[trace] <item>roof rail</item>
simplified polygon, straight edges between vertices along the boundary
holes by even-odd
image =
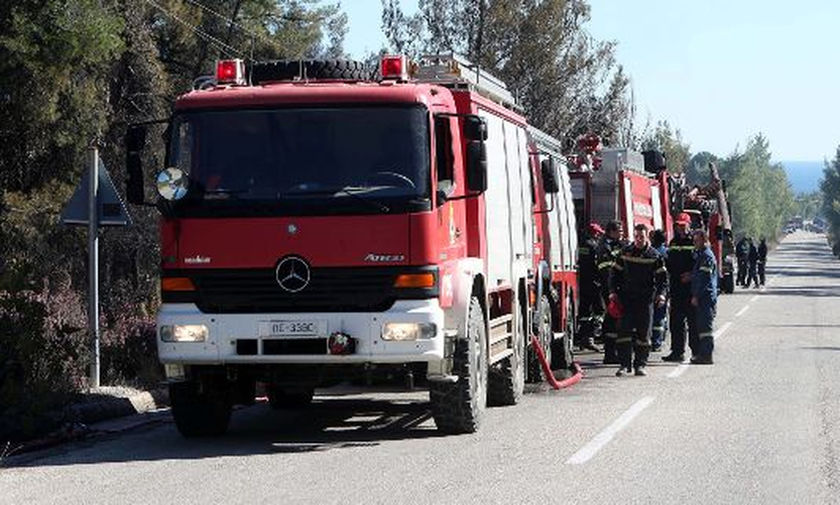
[[[452,54],[423,55],[412,77],[418,82],[436,84],[456,89],[470,89],[495,102],[515,110],[522,110],[502,80],[483,70],[463,56]]]
[[[562,142],[549,134],[533,126],[528,125],[528,130],[535,142],[538,148],[538,150],[546,154],[549,154],[555,158],[564,159]]]

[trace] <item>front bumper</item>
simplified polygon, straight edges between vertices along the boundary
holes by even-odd
[[[159,357],[162,363],[185,364],[357,364],[372,363],[393,364],[419,362],[438,363],[444,359],[444,314],[437,299],[397,301],[388,311],[369,313],[284,313],[246,314],[204,314],[193,304],[163,304],[158,315],[157,328]],[[260,336],[260,322],[283,321],[317,322],[325,331],[321,338],[327,338],[332,332],[342,332],[356,339],[355,353],[344,355],[316,354],[263,355],[264,340],[278,340],[277,337]],[[437,329],[434,337],[410,341],[386,341],[381,338],[382,325],[390,322],[401,323],[434,323]],[[162,342],[159,329],[164,325],[205,325],[208,329],[208,336],[205,342]],[[257,339],[259,352],[255,355],[238,355],[237,339]]]

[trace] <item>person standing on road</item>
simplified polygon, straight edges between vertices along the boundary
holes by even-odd
[[[759,281],[757,275],[758,252],[756,247],[751,238],[749,240],[748,258],[749,268],[749,275],[745,287],[749,288],[753,282],[755,288],[759,288]]]
[[[766,241],[764,237],[760,238],[760,243],[757,250],[758,256],[757,266],[758,276],[758,280],[761,286],[765,286],[765,271],[767,256],[767,248]]]
[[[691,359],[691,364],[713,364],[713,357],[714,343],[713,330],[718,291],[717,286],[718,275],[716,259],[709,246],[708,236],[705,230],[694,231],[695,261],[691,277],[691,303],[695,310],[696,324],[690,336],[693,343],[692,347],[694,354]]]
[[[607,300],[609,295],[609,283],[613,266],[624,245],[621,238],[622,226],[619,221],[611,221],[607,224],[605,233],[599,246],[598,255],[598,266],[603,300]],[[605,312],[602,329],[604,348],[603,364],[619,364],[618,356],[615,343],[618,336],[618,321],[608,313]]]
[[[595,344],[595,339],[601,337],[601,329],[605,311],[605,307],[602,292],[601,279],[598,269],[598,257],[599,241],[604,232],[600,225],[594,222],[588,226],[586,234],[582,238],[578,251],[579,265],[578,275],[579,279],[579,330],[575,344],[582,350],[587,349],[600,353],[600,349]]]
[[[663,258],[650,246],[647,227],[643,224],[634,226],[634,243],[625,247],[615,261],[610,278],[610,302],[620,302],[624,310],[619,326],[619,336],[616,342],[620,368],[615,375],[620,377],[631,372],[631,364],[637,376],[647,376],[646,367],[651,345],[650,338],[651,324],[654,306],[663,306],[666,301],[667,272]]]
[[[651,351],[656,353],[660,351],[665,339],[667,324],[667,316],[668,306],[667,302],[654,308],[651,343]],[[664,231],[658,229],[651,232],[651,245],[660,255],[664,259],[667,257],[666,238]]]
[[[695,311],[691,305],[691,274],[694,264],[694,254],[695,248],[693,239],[690,233],[691,219],[687,213],[680,213],[675,222],[675,236],[669,244],[666,260],[669,280],[670,309],[669,316],[671,339],[671,349],[669,354],[661,359],[668,362],[682,362],[684,358],[687,332],[686,327],[690,333],[695,323],[694,316]],[[692,353],[696,352],[692,347]]]
[[[749,244],[746,236],[743,236],[738,242],[736,246],[736,256],[738,265],[737,280],[737,286],[745,286],[746,278],[747,278],[748,262]]]

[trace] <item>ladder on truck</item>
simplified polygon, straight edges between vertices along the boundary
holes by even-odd
[[[463,56],[452,54],[422,55],[412,77],[416,82],[440,85],[451,89],[472,91],[507,108],[519,112],[523,111],[503,81],[484,70]]]

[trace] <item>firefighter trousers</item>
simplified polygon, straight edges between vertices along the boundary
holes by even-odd
[[[616,340],[616,347],[620,365],[625,368],[646,366],[651,346],[650,333],[654,307],[652,302],[640,301],[636,300],[632,301],[627,300],[623,303],[624,307],[624,314],[619,325],[619,334]]]
[[[696,312],[690,301],[690,297],[683,296],[671,297],[670,306],[669,319],[671,338],[671,354],[682,356],[685,354],[686,341],[686,336],[694,331],[696,324]],[[693,355],[697,352],[692,341],[688,341]]]
[[[765,262],[760,260],[757,263],[758,280],[760,281],[760,285],[764,286],[766,278],[765,271]]]
[[[619,362],[616,347],[616,341],[618,337],[618,321],[608,314],[607,313],[604,317],[602,329],[604,358],[603,359],[603,364],[616,364]]]
[[[594,340],[601,337],[602,327],[605,311],[603,300],[599,291],[581,290],[580,294],[579,309],[579,330],[576,336],[576,344],[583,345],[594,342]]]
[[[651,335],[651,342],[653,349],[658,349],[663,345],[665,338],[667,323],[668,304],[662,304],[664,305],[654,307],[652,328]]]
[[[709,299],[700,299],[698,306],[694,307],[696,323],[689,337],[693,355],[711,359],[714,348],[714,338],[713,333],[714,319],[716,315],[716,302]]]
[[[748,267],[748,263],[746,259],[740,258],[742,259],[738,259],[738,263],[737,282],[738,285],[743,286],[745,283],[747,276]]]

